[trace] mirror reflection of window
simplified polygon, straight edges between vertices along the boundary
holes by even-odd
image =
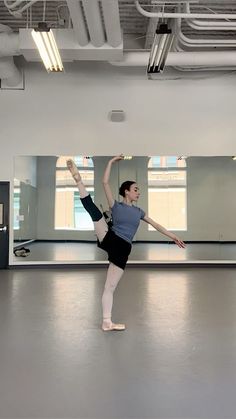
[[[88,191],[91,195],[92,199],[94,199],[94,167],[92,158],[84,156],[62,156],[57,159],[56,174],[56,185],[55,208],[55,229],[72,230],[79,230],[84,231],[89,230],[93,230],[93,224],[89,215],[84,209],[81,203],[79,196],[78,189],[70,173],[67,168],[66,162],[70,157],[74,160],[81,174],[84,183]]]
[[[148,211],[151,218],[157,219],[160,224],[165,226],[169,230],[182,231],[187,229],[187,210],[186,205],[187,199],[186,176],[186,160],[173,156],[154,156],[149,158],[148,169]],[[151,230],[155,230],[149,224],[148,229]]]

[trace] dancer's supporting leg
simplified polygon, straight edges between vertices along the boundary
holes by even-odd
[[[102,298],[103,314],[103,323],[102,327],[104,331],[117,330],[125,330],[125,324],[113,324],[111,318],[112,314],[113,298],[113,294],[122,276],[124,271],[120,268],[112,263],[110,263],[107,273],[107,277]]]
[[[78,187],[81,201],[84,207],[88,212],[93,220],[95,231],[99,241],[101,242],[105,236],[108,230],[107,224],[102,214],[93,202],[91,198],[82,181],[81,177],[77,168],[73,160],[67,160],[67,166],[71,173]],[[111,316],[113,301],[113,294],[116,287],[123,273],[122,269],[111,263],[110,264],[107,273],[107,277],[105,285],[102,299],[103,311],[103,323],[102,327],[104,331],[117,330],[124,330],[126,325],[112,323]]]

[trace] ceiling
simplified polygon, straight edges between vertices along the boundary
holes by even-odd
[[[29,62],[41,60],[40,56],[31,36],[31,28],[37,27],[38,23],[44,21],[52,28],[56,28],[58,47],[64,62],[85,61],[105,61],[114,65],[147,67],[157,25],[162,22],[168,23],[174,35],[174,39],[171,49],[167,51],[165,66],[182,72],[224,70],[235,71],[236,67],[236,0],[139,0],[65,0],[61,1],[53,0],[0,0],[0,79],[6,79],[8,84],[18,83],[20,75],[13,59],[18,56]],[[145,16],[145,12],[159,13],[158,17]],[[85,43],[81,41],[81,30],[82,26]],[[177,17],[180,12],[185,16]],[[212,14],[217,15],[216,19],[212,18]],[[23,10],[19,17],[19,8]],[[229,15],[226,20],[223,14]],[[171,17],[165,14],[172,13]]]
[[[8,25],[16,32],[21,28],[27,28],[36,27],[39,21],[45,20],[51,27],[58,28],[69,28],[71,23],[68,7],[66,1],[37,1],[29,8],[22,13],[22,18],[17,18],[9,13],[5,5],[3,0],[0,0],[0,23]],[[118,0],[119,4],[120,22],[123,33],[124,43],[124,50],[150,49],[152,42],[156,26],[154,20],[154,24],[150,25],[150,19],[142,15],[137,11],[134,0]],[[191,12],[198,13],[236,13],[236,0],[222,1],[209,1],[203,0],[195,1],[191,0]],[[197,39],[213,39],[236,40],[236,30],[232,31],[196,30],[189,26],[186,20],[182,19],[181,28],[183,34],[190,38]],[[184,2],[180,0],[168,2],[162,1],[158,1],[158,6],[154,0],[140,0],[140,3],[145,10],[150,11],[159,11],[172,12],[176,11],[179,4]],[[22,1],[22,5],[28,2]],[[182,44],[181,49],[185,49]],[[9,4],[14,2],[8,1]],[[227,48],[226,44],[223,48]]]

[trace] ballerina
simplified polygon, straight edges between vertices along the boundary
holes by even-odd
[[[113,163],[117,162],[124,159],[124,155],[119,155],[109,160],[103,176],[103,185],[105,193],[112,215],[112,226],[109,228],[102,213],[93,202],[83,183],[79,172],[73,160],[69,159],[67,162],[67,166],[73,177],[78,187],[82,204],[91,217],[94,224],[98,247],[106,251],[108,255],[109,265],[102,300],[103,316],[102,331],[118,331],[125,330],[125,324],[113,323],[112,318],[113,294],[123,274],[132,246],[132,240],[139,226],[141,220],[151,225],[158,231],[171,239],[181,248],[185,248],[185,243],[178,237],[153,220],[140,208],[132,204],[137,202],[140,195],[139,187],[136,182],[130,180],[123,182],[119,189],[119,193],[122,197],[123,201],[119,202],[114,199],[109,183],[110,174]]]

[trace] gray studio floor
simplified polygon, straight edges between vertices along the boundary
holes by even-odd
[[[16,269],[0,271],[0,359],[1,363],[0,384],[0,418],[48,418],[99,419],[156,418],[216,419],[227,418],[236,419],[235,389],[236,385],[236,270],[232,268],[177,268],[161,269],[128,267],[115,294],[114,319],[126,323],[128,329],[124,332],[101,332],[100,327],[101,308],[100,303],[106,269],[102,268],[90,269]]]
[[[129,263],[136,261],[143,261],[147,262],[156,261],[174,261],[209,260],[236,260],[236,244],[218,243],[205,243],[187,244],[186,249],[181,249],[173,243],[134,243],[131,254],[129,258]],[[106,253],[97,247],[95,243],[63,242],[32,242],[34,243],[24,245],[32,251],[26,258],[14,257],[13,262],[42,261],[54,261],[61,262],[66,261],[77,262],[88,261],[86,262],[107,261]]]

